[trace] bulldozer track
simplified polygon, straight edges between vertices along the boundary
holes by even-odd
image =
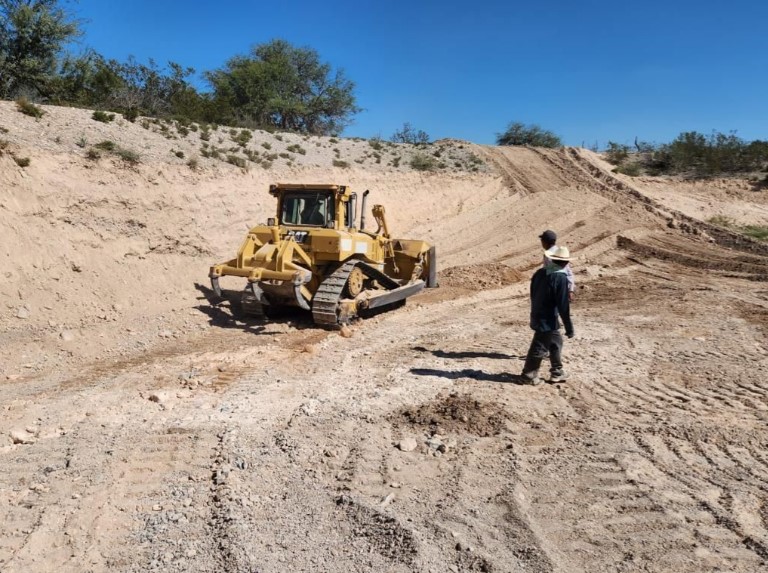
[[[339,323],[338,316],[338,305],[344,287],[350,274],[359,261],[351,260],[344,263],[335,271],[324,280],[319,287],[313,298],[312,307],[313,318],[316,324],[331,326],[335,326]]]
[[[335,326],[339,324],[339,315],[338,310],[341,297],[349,276],[356,267],[360,268],[367,278],[375,280],[386,289],[391,290],[401,285],[380,271],[356,259],[347,261],[323,281],[313,298],[312,307],[312,312],[315,323],[320,325]]]

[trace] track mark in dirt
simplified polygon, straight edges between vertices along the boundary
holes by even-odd
[[[409,566],[413,566],[418,553],[417,543],[411,530],[400,524],[395,518],[373,508],[360,504],[347,495],[337,497],[336,504],[354,524],[353,535],[357,538],[363,539],[377,552],[389,560]]]
[[[649,486],[656,495],[666,495],[670,510],[690,515],[687,522],[694,526],[697,537],[711,549],[723,555],[722,567],[731,570],[740,570],[746,564],[759,560],[763,566],[768,565],[768,531],[761,523],[759,505],[745,500],[766,499],[766,483],[749,479],[747,473],[717,445],[697,440],[688,444],[660,436],[643,435],[635,438],[642,455],[626,458],[626,465],[638,482]],[[709,514],[709,518],[693,517],[702,510]]]
[[[451,393],[447,396],[439,396],[431,402],[414,407],[404,409],[394,415],[392,421],[395,426],[404,423],[414,426],[426,428],[433,434],[456,433],[473,435],[483,437],[498,435],[504,427],[507,417],[503,409],[494,404],[483,402],[474,398],[468,394]]]

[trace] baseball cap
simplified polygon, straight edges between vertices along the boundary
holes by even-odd
[[[539,238],[548,242],[555,243],[557,240],[557,235],[554,231],[550,230],[545,230],[540,236],[539,234]]]

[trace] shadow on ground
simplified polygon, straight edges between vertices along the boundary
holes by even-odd
[[[248,315],[242,312],[240,304],[241,292],[224,289],[222,291],[223,297],[219,297],[211,288],[199,283],[195,283],[195,287],[202,295],[199,299],[204,299],[207,304],[199,304],[195,308],[209,317],[209,324],[214,327],[233,329],[237,329],[256,334],[262,333],[265,329],[266,320]],[[299,330],[315,327],[310,313],[297,308],[287,307],[270,309],[267,321],[285,323]]]
[[[421,346],[417,346],[412,348],[414,351],[425,352],[429,352],[435,356],[441,358],[457,359],[474,358],[505,359],[504,360],[520,359],[520,356],[497,352],[460,351],[455,352],[449,351],[445,351],[438,349],[431,350]]]
[[[525,378],[518,374],[504,373],[488,373],[481,370],[469,369],[465,369],[457,371],[443,370],[427,368],[411,368],[410,373],[420,376],[432,376],[453,379],[469,378],[474,380],[524,385],[530,384]]]

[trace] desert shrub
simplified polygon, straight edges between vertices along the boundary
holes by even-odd
[[[185,156],[184,152],[180,150],[175,152],[176,157],[183,159]]]
[[[614,165],[619,165],[629,157],[629,146],[620,144],[610,141],[609,140],[608,146],[605,152],[606,160]]]
[[[75,143],[78,147],[83,148],[87,145],[87,140],[85,136],[81,136]]]
[[[637,163],[629,163],[625,164],[619,165],[613,169],[614,172],[634,177],[641,174],[641,166]]]
[[[22,113],[29,116],[36,118],[41,118],[45,113],[42,109],[34,104],[24,97],[21,97],[16,100],[17,109]]]
[[[14,160],[18,166],[24,168],[30,165],[31,161],[32,160],[28,157],[18,157],[14,156]]]
[[[338,143],[339,140],[337,138],[333,137],[332,136],[329,140],[329,143],[334,144]]]
[[[286,159],[290,158],[290,154],[286,152],[281,152],[280,154],[279,152],[279,157],[282,158]]]
[[[252,138],[252,134],[250,130],[246,129],[242,129],[233,139],[239,146],[244,148]]]
[[[247,169],[247,161],[245,158],[230,154],[226,156],[226,162],[243,169]]]
[[[305,149],[298,144],[294,144],[287,147],[287,150],[291,152],[297,153],[302,155],[306,155],[306,149]]]
[[[727,228],[731,228],[735,226],[734,221],[729,217],[722,215],[716,215],[711,217],[706,221],[715,225]]]
[[[187,127],[183,125],[179,125],[177,129],[177,131],[182,137],[186,137],[189,133],[191,131]]]
[[[242,151],[251,162],[256,162],[260,161],[259,154],[259,152],[255,150],[247,149],[247,148]]]
[[[392,166],[396,168],[398,168],[400,164],[401,158],[400,156],[395,156],[392,161]]]
[[[197,158],[193,157],[187,161],[187,166],[191,169],[196,171],[199,167],[199,162]]]
[[[109,140],[106,140],[94,145],[94,147],[100,150],[111,152],[116,150],[117,146],[114,142]]]
[[[742,228],[742,232],[747,235],[760,240],[768,240],[768,226],[758,226],[750,225]]]
[[[206,129],[203,129],[200,134],[200,139],[204,141],[209,141],[210,139],[210,131]]]
[[[274,134],[274,138],[277,140],[282,142],[284,138],[283,137],[281,134]]]
[[[93,120],[98,121],[104,123],[108,123],[112,122],[115,118],[115,114],[107,113],[103,111],[98,110],[93,112],[92,117]]]
[[[432,157],[419,153],[417,153],[411,158],[410,165],[414,169],[420,171],[430,171],[435,169],[437,165],[436,161]]]
[[[332,164],[335,167],[344,168],[348,168],[350,164],[346,161],[341,160],[337,159],[333,159]]]
[[[272,146],[269,142],[265,142],[261,143],[261,146],[267,150],[269,150],[273,147]]]
[[[10,131],[8,129],[2,126],[0,126],[0,133],[5,134],[6,134]]]
[[[272,166],[272,161],[266,160],[262,160],[261,164],[262,168],[263,168],[266,170],[270,169]]]
[[[190,131],[195,132],[197,132],[199,128],[197,124],[195,123],[191,123],[189,126]]]
[[[98,150],[94,148],[91,148],[87,150],[85,157],[90,160],[97,160],[101,158],[101,154]]]
[[[117,148],[114,153],[121,159],[127,163],[134,165],[140,163],[140,156],[137,152],[123,148]]]
[[[430,138],[428,134],[422,130],[415,130],[408,121],[406,122],[401,129],[396,131],[390,138],[391,141],[397,143],[402,143],[420,145],[425,145],[430,142]]]
[[[6,149],[7,149],[10,143],[6,140],[0,140],[0,152],[1,152]]]
[[[373,138],[369,140],[368,141],[369,145],[376,151],[380,151],[383,147],[382,143],[380,138]]]
[[[507,146],[528,146],[554,148],[562,146],[561,139],[551,131],[545,130],[535,124],[527,125],[520,122],[511,122],[504,133],[497,134],[496,145]]]

